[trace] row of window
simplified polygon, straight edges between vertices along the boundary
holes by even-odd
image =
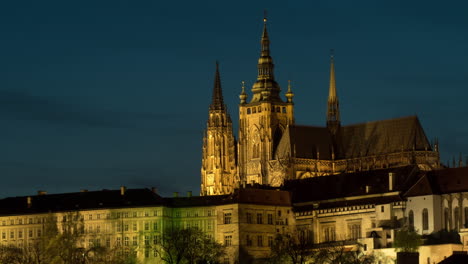
[[[43,223],[45,222],[45,218],[40,217],[40,218],[24,218],[6,220],[2,220],[1,224],[3,225],[1,226],[14,225],[33,224],[38,224]]]
[[[138,231],[138,224],[136,223],[117,223],[117,232],[128,231],[130,231],[130,227],[132,232],[133,231]],[[146,231],[151,231],[149,230],[158,231],[159,229],[159,223],[157,222],[145,222],[143,225],[143,230]],[[91,231],[92,233],[92,229],[88,229],[90,233]],[[96,229],[101,226],[97,225],[96,227]],[[89,226],[89,228],[92,228],[92,226]]]
[[[246,246],[255,246],[260,247],[267,246],[271,247],[273,244],[273,236],[268,236],[267,241],[267,243],[264,243],[264,236],[262,235],[253,236],[249,235],[246,235]],[[225,235],[224,238],[224,245],[227,246],[232,246],[232,235]],[[254,242],[255,239],[255,244]]]
[[[21,239],[26,238],[26,235],[28,239],[29,238],[41,237],[42,233],[42,230],[40,229],[35,230],[31,229],[31,230],[24,231],[22,230],[16,231],[12,231],[6,232],[8,231],[3,231],[1,232],[1,236],[2,240],[15,239]]]
[[[327,225],[322,228],[322,238],[323,242],[331,242],[336,240],[336,233],[335,226],[333,225]],[[362,237],[361,234],[361,224],[359,223],[352,223],[348,224],[348,233],[347,238],[351,240],[356,240]]]
[[[261,235],[254,236],[246,235],[246,246],[254,246],[261,247],[265,246],[272,247],[273,245],[273,236],[268,236],[267,239],[267,243],[264,243],[264,237]]]
[[[224,214],[224,219],[223,223],[226,224],[231,224],[232,222],[232,213],[228,212]],[[256,216],[256,224],[263,224],[264,222],[264,218],[262,213],[257,213]],[[247,212],[246,215],[246,221],[249,225],[254,223],[253,219],[253,215],[251,212]],[[272,225],[274,224],[273,219],[273,214],[269,213],[271,214],[267,214],[267,224]],[[276,221],[277,226],[278,225],[284,225],[282,224],[288,225],[288,218],[285,218],[284,221]],[[281,211],[278,211],[278,216],[281,216]]]
[[[194,217],[205,216],[205,215],[199,213],[201,212],[198,211],[186,211],[185,214],[186,217]],[[206,210],[206,216],[210,216],[214,216],[214,211],[212,210]],[[182,217],[182,211],[176,211],[174,215],[176,216],[174,217]]]
[[[131,241],[130,237],[126,236],[124,237],[117,237],[116,240],[116,245],[119,246],[138,246],[139,242],[139,237],[137,236],[133,236]],[[153,236],[145,235],[143,238],[143,244],[146,246],[152,245],[150,244],[156,245],[160,243],[160,236],[158,235]],[[110,247],[110,238],[107,238],[106,242],[106,246]],[[90,239],[90,242],[96,242],[100,239]],[[90,244],[91,247],[94,244]]]
[[[247,108],[247,114],[254,114],[258,111],[259,113],[263,111],[262,110],[261,106],[257,106],[259,107],[255,107]],[[280,106],[274,107],[274,105],[271,109],[271,112],[284,113],[286,113],[287,112],[286,107],[278,107]]]

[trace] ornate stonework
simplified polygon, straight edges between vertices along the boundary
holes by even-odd
[[[239,129],[237,149],[234,144],[235,140],[232,131],[232,124],[222,102],[220,85],[215,85],[207,131],[204,139],[202,177],[202,194],[222,194],[232,192],[236,187],[246,184],[257,184],[275,186],[281,186],[285,180],[299,179],[337,174],[398,167],[415,164],[421,169],[429,171],[440,167],[438,143],[430,144],[418,119],[414,116],[349,125],[341,125],[339,102],[335,78],[335,64],[333,54],[330,63],[330,80],[327,106],[326,127],[295,125],[293,95],[289,81],[287,91],[284,95],[285,99],[281,98],[281,89],[274,76],[274,66],[270,51],[270,41],[265,20],[261,42],[261,51],[257,66],[258,70],[256,82],[252,85],[250,101],[243,82],[239,108]]]

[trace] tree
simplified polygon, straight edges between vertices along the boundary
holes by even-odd
[[[155,246],[155,250],[163,261],[170,264],[179,264],[185,262],[190,264],[201,263],[216,263],[223,254],[224,256],[224,247],[205,234],[200,229],[194,228],[183,229],[177,228],[168,228],[163,233],[160,241]]]
[[[345,246],[344,242],[337,242],[333,245],[330,245],[327,247],[322,248],[315,253],[313,259],[315,263],[340,264],[371,264],[375,262],[375,256],[372,254],[368,254],[364,253],[362,249],[362,245],[358,244],[347,247]]]
[[[311,249],[312,243],[304,231],[306,230],[301,230],[300,232],[296,232],[285,234],[279,234],[276,236],[272,246],[271,245],[271,250],[270,263],[284,263],[287,261],[294,264],[300,264],[305,263],[311,254]]]
[[[422,245],[422,239],[420,235],[414,230],[404,228],[396,232],[394,241],[393,245],[397,251],[402,252],[418,252],[418,248]]]

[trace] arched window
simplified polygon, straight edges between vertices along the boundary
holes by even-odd
[[[450,230],[449,219],[449,210],[450,209],[446,208],[444,210],[444,228],[448,231]]]
[[[414,230],[414,214],[412,210],[410,210],[408,216],[408,220],[409,228],[410,230]]]
[[[467,228],[468,228],[468,207],[465,207],[464,210],[464,227]]]
[[[286,107],[282,107],[282,113],[286,113]]]
[[[458,231],[460,228],[459,223],[460,223],[459,219],[460,221],[460,212],[459,207],[456,207],[454,210],[454,220],[453,218],[454,224],[454,229]]]
[[[251,114],[251,109],[249,107],[247,110],[247,114]]]
[[[277,107],[276,110],[276,112],[280,113],[281,112],[280,107]]]
[[[263,110],[261,110],[261,106],[258,107],[258,111],[259,113]]]
[[[428,213],[428,209],[426,208],[424,208],[422,212],[422,229],[424,230],[428,230],[429,228],[428,222],[429,218]]]

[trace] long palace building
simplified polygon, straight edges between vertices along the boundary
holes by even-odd
[[[249,96],[244,85],[240,94],[238,138],[234,136],[233,123],[223,99],[219,66],[217,64],[207,126],[203,139],[201,175],[201,196],[186,195],[163,198],[153,189],[129,189],[93,191],[59,194],[40,193],[32,196],[4,198],[0,202],[0,244],[20,246],[40,239],[44,234],[44,221],[52,214],[62,226],[69,212],[78,212],[85,225],[79,247],[86,248],[96,245],[124,247],[126,254],[135,254],[142,263],[163,263],[156,251],[158,240],[168,228],[197,228],[226,247],[226,253],[219,261],[225,264],[242,264],[268,258],[276,234],[300,233],[314,248],[342,242],[350,251],[363,244],[364,253],[376,255],[378,263],[393,263],[396,254],[393,246],[396,230],[411,227],[433,243],[419,247],[419,263],[438,263],[455,252],[468,251],[468,167],[448,168],[440,164],[438,143],[430,144],[417,117],[413,116],[353,125],[342,125],[336,84],[333,55],[330,64],[330,78],[327,115],[322,127],[295,124],[293,87],[289,83],[283,99],[280,87],[274,76],[274,66],[270,50],[270,41],[265,18],[256,80]],[[457,234],[456,239],[433,242],[443,232]]]

